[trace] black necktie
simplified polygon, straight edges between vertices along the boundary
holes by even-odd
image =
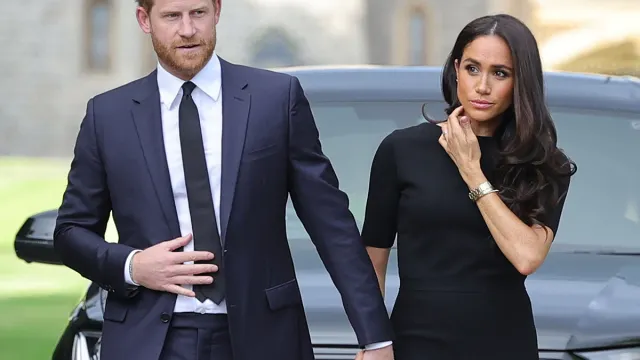
[[[193,288],[197,299],[202,302],[207,298],[219,304],[224,297],[225,282],[224,278],[221,243],[216,220],[205,155],[198,111],[191,94],[196,85],[191,82],[187,82],[182,85],[183,95],[179,108],[179,130],[186,187],[193,232],[192,232],[195,251],[208,251],[214,253],[214,259],[210,261],[201,261],[197,263],[212,263],[217,265],[219,269],[217,273],[211,274],[214,278],[214,283],[205,285],[194,285]]]

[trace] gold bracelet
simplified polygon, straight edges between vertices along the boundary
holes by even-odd
[[[476,188],[471,190],[469,193],[469,198],[473,201],[475,202],[482,197],[486,195],[494,192],[498,192],[498,190],[493,187],[491,183],[487,181],[481,184]]]

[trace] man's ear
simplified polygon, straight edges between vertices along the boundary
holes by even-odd
[[[151,32],[150,17],[148,13],[144,8],[140,6],[136,8],[136,18],[140,27],[142,31],[148,34]]]
[[[216,20],[216,24],[218,23],[221,12],[222,0],[211,0],[213,1],[214,9]]]

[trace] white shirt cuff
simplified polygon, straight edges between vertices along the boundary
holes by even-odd
[[[373,350],[383,348],[392,345],[392,343],[391,341],[387,341],[385,342],[381,342],[370,344],[365,346],[365,350]]]
[[[131,277],[130,270],[129,272],[130,264],[130,263],[134,254],[141,251],[142,250],[133,250],[129,255],[126,260],[124,270],[124,278],[126,283],[130,285],[139,286],[139,284],[135,283]]]

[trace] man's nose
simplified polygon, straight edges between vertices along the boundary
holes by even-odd
[[[187,38],[191,37],[196,34],[196,29],[190,16],[186,16],[182,18],[182,19],[179,30],[179,35],[183,37],[187,37]]]

